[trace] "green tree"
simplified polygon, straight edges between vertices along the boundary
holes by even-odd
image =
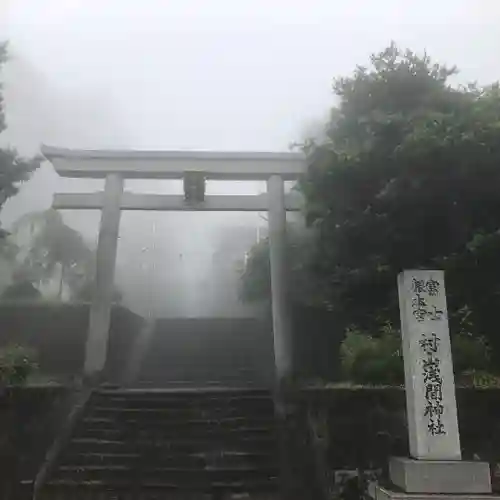
[[[316,235],[314,231],[308,230],[299,224],[287,223],[287,261],[289,270],[288,285],[291,300],[305,304],[314,305],[321,304],[324,296],[320,288],[321,282],[315,278],[311,271],[312,258],[316,247]],[[264,238],[250,249],[246,263],[241,274],[240,295],[244,301],[255,302],[270,300],[271,291],[269,243],[268,238]]]
[[[2,294],[2,300],[10,301],[25,300],[37,300],[41,298],[41,294],[37,288],[28,280],[16,280],[4,290]]]
[[[63,284],[67,284],[72,292],[76,293],[83,285],[92,271],[94,258],[94,252],[87,246],[80,233],[65,224],[60,213],[52,208],[43,212],[32,213],[24,216],[14,225],[13,229],[22,226],[31,225],[34,231],[34,236],[26,256],[22,262],[19,271],[25,278],[34,283],[39,283],[53,278],[56,274],[59,278],[59,287],[58,298],[62,298]]]
[[[91,302],[94,288],[94,280],[86,280],[75,292],[74,296],[74,300],[84,302]],[[123,295],[121,291],[115,286],[113,294],[113,304],[120,304],[123,299]]]
[[[500,265],[491,258],[495,249],[500,249],[500,90],[497,83],[483,88],[474,85],[453,87],[449,80],[456,70],[432,62],[427,55],[419,56],[409,50],[403,51],[393,44],[371,58],[369,67],[357,67],[352,76],[334,80],[334,91],[340,102],[327,126],[327,140],[321,143],[311,140],[303,145],[309,156],[309,169],[299,185],[307,201],[307,216],[319,234],[314,264],[326,292],[325,300],[362,328],[375,327],[388,320],[397,322],[396,274],[403,269],[416,268],[442,268],[447,271],[448,289],[452,314],[465,305],[471,308],[471,318],[478,319],[485,311],[486,305],[498,300]],[[479,328],[477,320],[472,322],[484,335],[493,336],[490,310]]]
[[[301,145],[308,156],[308,170],[298,184],[306,200],[305,218],[313,229],[313,249],[300,263],[303,276],[314,276],[317,303],[325,304],[336,312],[346,325],[355,324],[361,332],[379,332],[386,321],[399,324],[396,276],[402,269],[437,268],[445,270],[452,332],[486,338],[497,366],[500,362],[500,337],[497,333],[496,312],[500,295],[500,152],[500,87],[497,83],[483,87],[452,85],[450,81],[458,69],[433,62],[427,54],[421,56],[392,44],[381,52],[371,56],[369,65],[356,67],[352,75],[334,80],[333,89],[339,103],[332,111],[321,140],[310,138]],[[253,251],[244,279],[261,295],[268,289],[269,275],[267,252],[264,243]],[[467,326],[463,324],[463,310],[467,310]]]
[[[360,331],[355,328],[348,328],[341,346],[341,365],[344,378],[351,382],[362,384],[389,385],[404,385],[404,370],[401,346],[401,332],[388,323],[374,334]],[[472,336],[460,330],[453,338],[452,349],[454,371],[457,382],[461,384],[486,385],[493,385],[498,386],[498,379],[489,375],[490,363],[490,352],[484,338]]]
[[[7,199],[13,196],[18,192],[20,183],[29,179],[30,175],[40,165],[40,156],[30,159],[22,158],[13,147],[0,148],[0,209]],[[2,92],[2,87],[0,81],[0,134],[5,130],[7,125],[5,119],[5,105]],[[0,43],[0,77],[3,66],[7,59],[7,43]],[[6,232],[0,228],[0,240],[6,236]]]

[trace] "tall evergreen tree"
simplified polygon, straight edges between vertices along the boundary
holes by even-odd
[[[18,192],[20,183],[24,181],[28,180],[33,171],[40,165],[41,158],[37,156],[33,158],[24,158],[19,155],[15,148],[8,146],[0,148],[0,209],[7,200]],[[6,129],[7,125],[5,118],[5,103],[3,97],[1,78],[3,67],[7,60],[7,43],[0,43],[0,139],[2,132]],[[0,238],[4,237],[6,233],[0,227]]]

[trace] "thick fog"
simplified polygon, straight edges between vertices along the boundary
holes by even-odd
[[[37,151],[41,143],[73,148],[286,151],[292,142],[317,132],[332,103],[331,81],[334,76],[350,73],[356,64],[366,63],[370,53],[385,47],[391,40],[419,51],[427,50],[434,59],[459,65],[461,80],[491,81],[500,78],[500,65],[498,61],[500,5],[490,0],[395,1],[391,0],[338,2],[330,0],[259,0],[232,2],[224,0],[143,1],[129,0],[32,0],[3,2],[0,7],[0,39],[10,40],[10,60],[3,75],[8,127],[2,138],[28,155]],[[234,271],[222,262],[235,260],[257,237],[257,226],[265,224],[258,214],[123,212],[121,225],[116,278],[125,293],[126,303],[145,315],[218,315],[234,312],[234,283],[227,278]],[[49,208],[54,191],[93,191],[103,187],[100,181],[60,179],[46,163],[2,210],[2,222],[7,226],[25,212]],[[83,233],[92,246],[96,243],[99,212],[64,212],[66,222]],[[157,181],[127,181],[125,189],[140,192],[181,193],[180,183]],[[265,189],[260,183],[208,183],[208,194],[255,193]],[[229,245],[232,238],[241,242],[240,246]]]

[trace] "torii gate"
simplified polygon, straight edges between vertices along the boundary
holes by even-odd
[[[284,180],[297,180],[306,168],[305,156],[299,153],[210,152],[87,150],[62,149],[43,145],[42,154],[52,163],[59,176],[78,178],[105,178],[104,192],[77,194],[54,194],[53,209],[101,209],[101,218],[96,256],[96,268],[85,357],[84,372],[87,377],[103,371],[106,361],[114,282],[114,276],[121,210],[200,211],[268,211],[271,277],[274,351],[277,379],[282,380],[291,370],[291,350],[290,327],[286,285],[286,210],[301,210],[300,196],[292,193],[285,195]],[[244,195],[204,196],[205,179],[230,180],[267,180],[267,193],[263,195]],[[175,195],[137,194],[123,191],[125,178],[148,179],[184,179],[185,196]]]

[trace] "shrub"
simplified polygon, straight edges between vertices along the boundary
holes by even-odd
[[[389,385],[400,385],[404,383],[404,371],[399,332],[387,323],[382,329],[378,337],[371,336],[352,327],[347,330],[346,336],[341,346],[341,364],[344,377],[352,382],[362,384]]]
[[[10,285],[5,289],[2,295],[2,300],[37,300],[41,298],[41,294],[39,290],[30,282],[26,281],[17,282]]]
[[[29,375],[35,371],[38,367],[36,360],[36,356],[33,350],[27,348],[16,344],[12,344],[0,349],[0,386],[23,384],[25,382]]]
[[[491,351],[485,338],[477,332],[475,327],[471,319],[471,312],[468,306],[465,305],[457,310],[451,317],[456,325],[457,333],[451,337],[453,356],[453,361],[454,369],[456,374],[462,374],[466,372],[486,372],[490,367],[490,357]]]
[[[452,345],[454,372],[458,375],[469,371],[486,372],[490,365],[490,350],[483,336],[474,336],[464,332],[460,332],[452,337],[451,341]]]
[[[341,364],[344,378],[354,383],[368,385],[402,385],[404,381],[404,368],[401,347],[400,331],[388,323],[373,336],[353,327],[348,329],[344,340],[341,346]],[[499,379],[487,371],[490,365],[490,351],[484,338],[480,336],[474,336],[462,330],[452,337],[452,351],[455,375],[457,382],[478,387],[490,387],[499,385]]]
[[[472,370],[467,370],[460,374],[457,378],[457,382],[459,385],[472,387],[480,389],[489,388],[500,388],[500,377],[497,376],[489,372],[481,370],[477,370],[471,369]]]

